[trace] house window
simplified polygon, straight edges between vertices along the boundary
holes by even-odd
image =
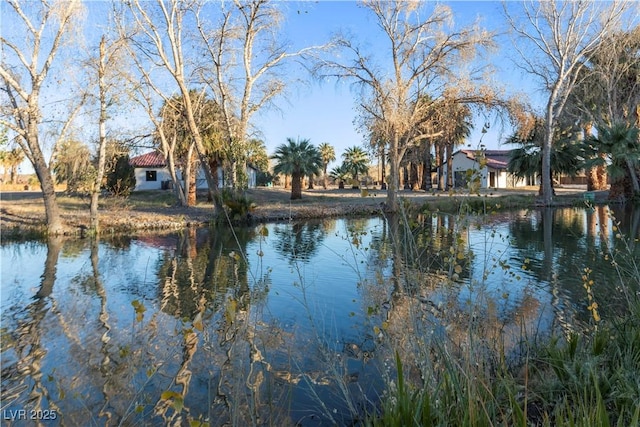
[[[146,171],[146,181],[157,181],[157,172],[155,171]]]

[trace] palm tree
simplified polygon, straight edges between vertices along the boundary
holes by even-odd
[[[533,127],[527,135],[523,137],[517,132],[507,139],[508,144],[520,144],[520,147],[512,150],[507,168],[508,172],[520,178],[526,178],[530,176],[540,176],[542,172],[542,144],[544,136],[544,123],[542,119],[537,118]],[[571,175],[575,175],[584,165],[583,159],[584,155],[583,147],[576,143],[576,134],[570,130],[556,132],[555,138],[551,153],[551,172]],[[539,194],[542,195],[542,182],[539,189]]]
[[[590,138],[588,142],[596,147],[599,152],[604,154],[610,160],[607,170],[613,180],[609,196],[612,200],[622,196],[626,198],[640,195],[640,183],[637,170],[640,166],[640,148],[639,135],[640,131],[637,127],[618,121],[609,126],[602,126],[598,128],[598,136]],[[591,166],[604,164],[604,159],[597,157],[589,162]]]
[[[339,188],[342,189],[344,188],[344,182],[347,178],[349,174],[349,172],[345,167],[344,162],[342,165],[334,167],[331,171],[330,174],[331,178],[339,182]]]
[[[325,142],[319,145],[319,151],[321,155],[322,160],[323,178],[323,188],[327,190],[327,168],[329,163],[336,160],[336,157],[334,147],[329,144]]]
[[[354,182],[352,188],[359,188],[358,179],[359,174],[368,172],[368,168],[369,158],[366,152],[360,147],[355,146],[346,149],[346,151],[342,154],[344,167],[351,173]]]
[[[274,173],[277,174],[281,173],[292,177],[291,192],[291,200],[302,199],[302,181],[304,176],[318,173],[322,164],[322,158],[320,152],[306,139],[295,141],[291,138],[287,138],[287,143],[277,147],[275,154],[270,157],[278,162],[274,167]]]
[[[18,169],[21,163],[24,161],[25,157],[24,151],[21,148],[17,147],[7,151],[0,151],[0,162],[4,169],[5,181],[6,179],[7,171],[9,171],[10,180],[11,184],[16,184],[18,176]]]

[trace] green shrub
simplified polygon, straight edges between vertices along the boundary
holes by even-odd
[[[135,173],[135,169],[130,163],[128,155],[122,155],[117,158],[114,167],[106,175],[106,189],[114,195],[127,197],[135,187],[136,183]]]
[[[250,219],[250,213],[255,209],[255,205],[251,199],[243,193],[233,191],[233,190],[224,188],[217,196],[221,204],[225,207],[225,211],[228,218],[234,222],[248,222]]]

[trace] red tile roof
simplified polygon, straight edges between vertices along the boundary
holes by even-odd
[[[134,167],[166,167],[166,161],[164,157],[161,153],[154,151],[134,157],[130,159],[130,164]]]

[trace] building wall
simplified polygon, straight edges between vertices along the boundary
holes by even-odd
[[[511,188],[515,188],[524,187],[530,185],[536,185],[536,181],[538,181],[533,177],[528,178],[530,179],[523,178],[519,178],[515,176],[509,174],[507,180],[507,186]]]
[[[202,168],[200,168],[198,173],[196,186],[198,190],[205,190],[209,188],[207,183],[205,174]],[[248,188],[255,188],[257,180],[257,172],[255,169],[247,167],[246,172],[248,176]],[[223,168],[219,167],[217,171],[218,179],[218,188],[224,188],[224,175]]]
[[[208,185],[205,174],[203,168],[199,168],[198,173],[196,177],[196,186],[197,190],[208,190]],[[221,167],[217,169],[218,181],[218,188],[223,188],[223,182],[224,184],[223,175],[223,171]],[[179,179],[183,179],[180,176]]]
[[[151,190],[158,190],[162,189],[162,181],[171,181],[171,178],[167,168],[135,168],[136,184],[134,191]],[[207,190],[208,186],[203,168],[199,168],[196,178],[196,188],[199,190]],[[257,171],[251,168],[247,168],[248,180],[248,184],[249,188],[254,188],[256,185]],[[223,188],[224,182],[223,168],[218,168],[218,176],[219,188]],[[150,172],[155,172],[156,177],[156,181],[149,181],[147,175]],[[178,180],[182,180],[182,175],[180,170],[176,171]]]
[[[171,179],[167,169],[165,168],[158,168],[147,167],[143,168],[135,168],[136,185],[134,191],[151,190],[158,190],[162,188],[162,182]],[[155,176],[155,180],[151,179]]]
[[[508,174],[506,170],[502,169],[487,168],[486,169],[487,171],[486,184],[483,184],[483,188],[508,188]]]
[[[452,162],[452,166],[454,177],[454,188],[456,185],[456,176],[462,176],[466,177],[467,170],[474,170],[480,172],[481,187],[486,189],[487,185],[487,170],[486,166],[482,171],[479,171],[479,166],[477,162],[473,160],[468,158],[463,152],[458,152],[453,155]],[[446,183],[447,178],[447,174],[446,165],[444,165],[444,178]],[[460,182],[458,179],[458,185]]]
[[[459,177],[466,177],[468,170],[473,170],[480,174],[480,182],[481,188],[511,188],[522,187],[533,184],[528,184],[526,179],[517,178],[508,173],[505,169],[497,169],[486,167],[479,171],[479,164],[474,160],[470,159],[462,152],[458,152],[453,155],[453,160],[454,186],[456,186],[456,172]],[[445,179],[447,178],[446,165],[445,165],[444,175]],[[528,181],[538,181],[532,178]],[[461,183],[459,178],[458,183]]]

